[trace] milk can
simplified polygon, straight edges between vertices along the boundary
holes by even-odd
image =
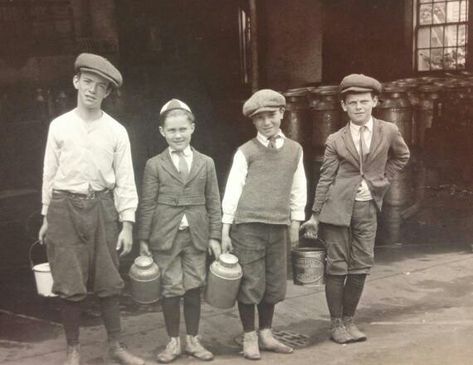
[[[236,301],[237,296],[242,276],[242,269],[238,262],[238,258],[232,254],[228,253],[225,253],[220,255],[218,259],[213,262],[210,267],[205,295],[206,301],[211,305],[217,308],[226,309],[233,307]]]
[[[140,304],[149,304],[158,301],[160,296],[160,272],[158,267],[151,257],[145,256],[138,256],[130,268],[129,273],[131,288],[131,294],[133,299]]]
[[[298,88],[296,89],[290,89],[283,93],[286,98],[286,109],[281,129],[282,129],[286,136],[300,143],[303,148],[305,153],[309,154],[310,152],[308,148],[311,145],[308,137],[310,132],[309,113],[308,99],[309,91],[307,88]]]
[[[291,252],[291,256],[293,268],[293,280],[295,285],[312,286],[323,285],[325,282],[325,275],[324,277],[326,254],[325,249],[320,247],[296,247]]]

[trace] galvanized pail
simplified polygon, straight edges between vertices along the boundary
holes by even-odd
[[[324,274],[325,270],[325,262],[326,254],[324,248],[308,247],[298,247],[291,250],[291,255],[293,271],[293,280],[296,285],[312,286],[323,285],[325,282],[325,278]]]

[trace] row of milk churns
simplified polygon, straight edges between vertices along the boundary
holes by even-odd
[[[229,253],[224,253],[210,265],[205,292],[205,300],[214,307],[222,309],[232,308],[235,304],[242,276],[242,269],[238,262],[238,258],[234,255]],[[157,265],[151,257],[144,256],[140,256],[135,259],[134,263],[131,267],[129,273],[131,288],[131,294],[134,300],[141,304],[150,304],[159,300],[160,296],[160,271]],[[308,286],[324,284],[325,250],[316,248],[306,248],[302,247],[293,249],[291,254],[293,273],[293,279],[295,284]]]
[[[238,292],[242,276],[242,269],[238,262],[237,257],[229,253],[223,253],[210,266],[205,293],[205,298],[208,303],[216,308],[227,309],[234,306]],[[129,274],[131,289],[131,294],[134,300],[141,304],[149,304],[158,301],[160,297],[160,270],[151,257],[144,256],[140,256],[135,259],[133,264],[130,268]]]

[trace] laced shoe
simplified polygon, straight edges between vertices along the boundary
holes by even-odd
[[[67,346],[66,355],[66,361],[65,359],[64,365],[80,365],[80,345],[76,344],[78,345],[69,345]]]
[[[173,361],[177,358],[182,354],[181,342],[179,337],[171,337],[171,338],[165,349],[157,355],[157,361],[160,363],[169,363]]]
[[[259,337],[260,349],[266,351],[270,351],[283,354],[291,354],[294,350],[293,348],[286,345],[281,342],[274,337],[271,329],[267,328],[259,331]]]
[[[118,342],[111,342],[109,345],[109,349],[108,354],[110,359],[116,363],[124,365],[144,365],[145,361],[141,358],[132,354],[127,350],[125,345],[117,341]]]
[[[202,345],[198,336],[186,335],[185,348],[184,352],[200,360],[209,361],[214,359],[214,355],[209,351]]]
[[[246,359],[253,360],[260,360],[261,358],[258,342],[258,337],[256,331],[252,331],[250,332],[245,332],[243,336],[243,355]]]
[[[353,317],[343,317],[343,323],[348,333],[353,337],[353,341],[355,342],[359,342],[366,341],[368,336],[358,329],[353,320]]]
[[[349,343],[354,341],[354,339],[350,334],[345,327],[341,318],[332,318],[331,320],[330,335],[330,339],[335,342],[339,344],[344,344]]]

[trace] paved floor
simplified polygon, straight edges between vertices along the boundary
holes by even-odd
[[[278,355],[264,352],[260,364],[317,364],[332,365],[343,364],[378,365],[398,364],[414,365],[435,364],[466,365],[473,362],[473,255],[463,245],[441,244],[377,247],[377,264],[367,283],[358,314],[358,322],[369,338],[367,342],[340,346],[329,341],[327,337],[329,319],[322,287],[305,287],[290,285],[287,299],[277,306],[274,327],[289,341],[296,340],[298,348],[293,355]],[[64,341],[62,337],[62,330],[54,314],[58,311],[53,299],[35,300],[27,315],[17,313],[14,308],[0,309],[0,364],[60,364],[63,360]],[[223,311],[214,309],[204,303],[202,315],[201,330],[203,341],[217,355],[214,364],[248,364],[240,355],[239,337],[241,329],[236,309]],[[142,354],[151,364],[157,349],[163,348],[167,340],[159,306],[135,307],[124,296],[123,317],[126,343],[131,350]],[[81,331],[82,349],[84,364],[105,364],[102,358],[104,334],[92,302],[86,315],[87,326]],[[198,362],[184,355],[177,363],[190,364]]]

